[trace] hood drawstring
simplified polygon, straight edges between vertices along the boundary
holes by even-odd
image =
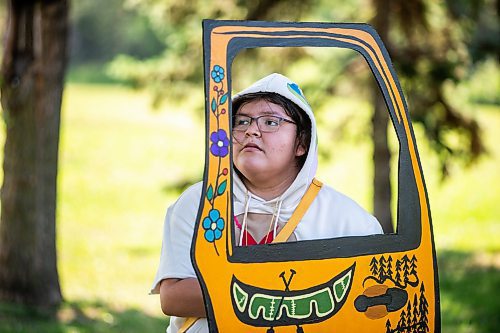
[[[245,194],[245,206],[243,220],[241,227],[239,243],[239,247],[243,245],[243,234],[248,235],[248,228],[247,224],[248,224],[247,220],[249,209],[250,202],[252,199],[252,193],[247,190]],[[275,208],[272,217],[270,224],[269,229],[273,228],[273,239],[277,236],[278,223],[279,219],[282,205],[283,201],[280,197],[276,202]],[[270,231],[270,229],[266,235],[266,241]],[[245,243],[248,244],[248,240],[246,238]]]
[[[278,207],[275,220],[274,223],[273,235],[273,239],[277,238],[276,237],[278,227],[278,223],[280,215],[281,207],[283,202],[280,198],[277,203]]]
[[[243,221],[241,227],[240,238],[239,242],[239,246],[242,246],[243,242],[243,236],[244,232],[242,231],[246,230],[247,226],[247,217],[249,208],[249,204],[252,196],[251,191],[250,193],[247,189],[245,196],[245,205]]]

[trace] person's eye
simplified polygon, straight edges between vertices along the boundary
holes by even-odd
[[[235,126],[245,126],[249,124],[249,120],[247,119],[239,119],[237,118],[235,122]]]
[[[264,119],[264,122],[266,126],[274,127],[279,126],[279,118],[269,117]]]

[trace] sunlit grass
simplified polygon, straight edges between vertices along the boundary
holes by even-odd
[[[60,274],[64,293],[68,299],[101,299],[112,304],[138,306],[150,313],[160,316],[157,297],[147,295],[157,265],[163,220],[166,207],[173,199],[164,192],[166,185],[180,177],[198,173],[203,167],[202,155],[204,130],[202,124],[194,122],[184,113],[173,110],[151,111],[148,96],[118,87],[80,86],[69,85],[65,93],[61,142],[59,227]]]

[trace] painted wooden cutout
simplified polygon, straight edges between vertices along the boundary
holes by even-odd
[[[203,191],[191,251],[191,256],[203,291],[207,312],[210,332],[305,332],[309,333],[344,332],[440,332],[440,322],[437,268],[428,200],[415,140],[409,115],[402,91],[388,54],[380,38],[371,26],[363,24],[296,23],[204,20],[203,25],[206,108],[206,162]],[[230,130],[231,102],[231,63],[240,50],[257,47],[333,47],[354,49],[365,58],[381,89],[400,145],[399,152],[397,234],[337,238],[241,247],[235,246],[233,223]]]

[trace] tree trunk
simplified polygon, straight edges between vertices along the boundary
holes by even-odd
[[[374,166],[374,175],[373,181],[374,187],[373,198],[374,214],[381,224],[385,233],[390,233],[394,232],[392,221],[391,204],[391,193],[390,164],[391,154],[388,146],[387,133],[389,120],[387,108],[382,95],[378,86],[375,84],[372,90],[372,98],[374,106],[374,110],[372,120],[372,140],[374,144],[373,156]],[[373,22],[375,28],[388,49],[390,51],[390,43],[388,39],[389,23],[389,7],[390,1],[380,0],[374,0],[374,5],[376,12]]]
[[[387,133],[388,127],[388,114],[384,99],[379,90],[378,86],[374,85],[373,89],[374,109],[372,120],[372,135],[374,146],[373,156],[374,166],[374,176],[373,180],[374,188],[373,202],[374,208],[374,214],[381,224],[385,233],[390,233],[394,232],[392,221],[391,204],[391,193],[390,164],[391,154],[388,147]]]
[[[67,60],[68,6],[67,0],[10,0],[9,16],[2,67],[1,99],[6,127],[6,140],[4,150],[4,180],[1,191],[0,252],[0,299],[30,304],[42,308],[52,308],[62,301],[57,269],[55,217],[56,213],[56,189],[61,101],[64,82],[64,74]]]

